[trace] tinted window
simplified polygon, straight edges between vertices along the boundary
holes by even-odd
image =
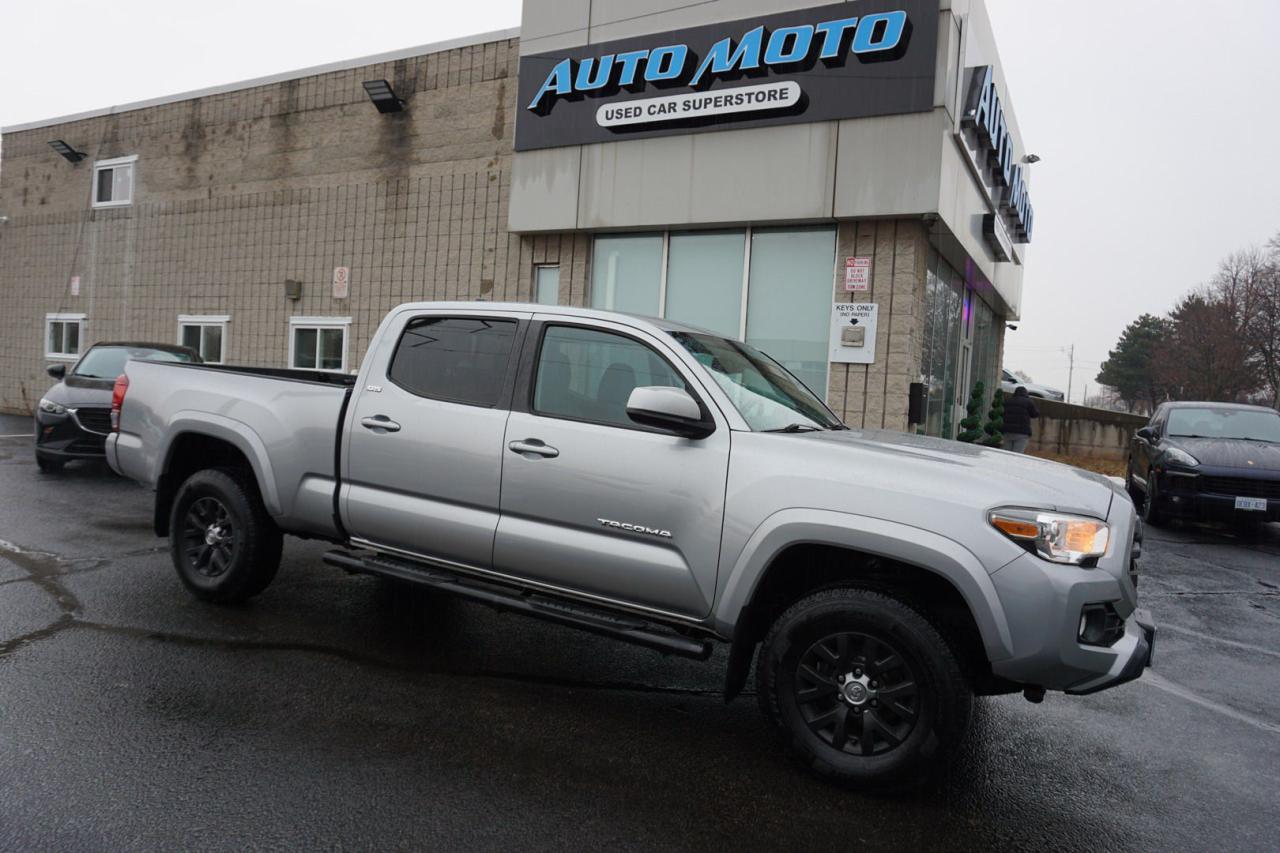
[[[130,360],[140,360],[178,362],[189,362],[193,360],[188,353],[153,349],[141,347],[126,347],[109,346],[105,347],[95,347],[88,352],[76,367],[72,374],[86,378],[114,379],[124,372],[125,364]]]
[[[654,386],[686,388],[684,381],[667,362],[649,347],[625,336],[581,328],[550,327],[545,334],[539,357],[534,394],[534,409],[537,413],[620,426],[637,427],[625,412],[630,392],[637,387]]]
[[[515,321],[478,318],[454,318],[426,317],[410,321],[397,346],[388,373],[391,380],[408,391],[426,397],[491,407],[498,404],[506,374],[517,325]]]

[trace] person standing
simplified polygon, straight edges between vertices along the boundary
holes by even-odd
[[[1036,406],[1024,386],[1018,386],[1013,395],[1005,400],[1003,430],[1005,449],[1024,454],[1032,434],[1031,420],[1040,417]]]

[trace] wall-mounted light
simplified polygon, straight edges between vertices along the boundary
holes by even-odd
[[[81,152],[77,151],[64,141],[60,139],[53,140],[48,143],[55,151],[70,162],[75,163],[85,158],[85,154]]]
[[[1023,162],[1027,164],[1031,164],[1039,162],[1041,159],[1038,155],[1034,154],[1027,154],[1022,158]]]
[[[384,79],[365,81],[362,84],[370,99],[380,113],[390,113],[402,111],[406,104],[396,95],[388,81]]]

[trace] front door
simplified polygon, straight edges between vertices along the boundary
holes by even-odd
[[[692,440],[641,427],[627,418],[626,403],[632,389],[642,386],[675,386],[700,394],[663,341],[601,321],[558,324],[551,319],[540,331],[527,389],[513,403],[505,437],[501,513],[494,549],[495,570],[597,597],[624,601],[675,614],[700,617],[709,612],[715,589],[730,443],[730,431],[714,410],[718,429],[705,439]]]
[[[472,567],[489,568],[497,521],[504,434],[514,373],[516,343],[521,320],[531,315],[439,311],[407,313],[384,326],[378,351],[370,354],[371,362],[356,393],[348,419],[343,474],[344,521],[351,535],[369,542]]]

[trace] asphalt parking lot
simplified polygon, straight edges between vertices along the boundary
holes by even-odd
[[[1280,823],[1280,525],[1245,539],[1210,528],[1155,530],[1148,535],[1140,595],[1160,625],[1155,667],[1141,681],[1088,698],[1051,695],[1037,707],[1016,696],[979,700],[972,738],[948,775],[908,798],[881,798],[832,789],[793,768],[770,742],[751,696],[725,707],[718,693],[724,655],[707,664],[685,661],[460,602],[436,599],[320,564],[325,545],[288,540],[279,579],[249,606],[222,608],[194,602],[174,577],[165,545],[150,533],[150,494],[97,464],[75,464],[56,476],[39,475],[26,438],[0,438],[0,848],[11,850],[500,847],[504,848],[971,849],[1042,847],[1057,850],[1276,849]],[[26,433],[30,421],[0,416],[0,436]]]

